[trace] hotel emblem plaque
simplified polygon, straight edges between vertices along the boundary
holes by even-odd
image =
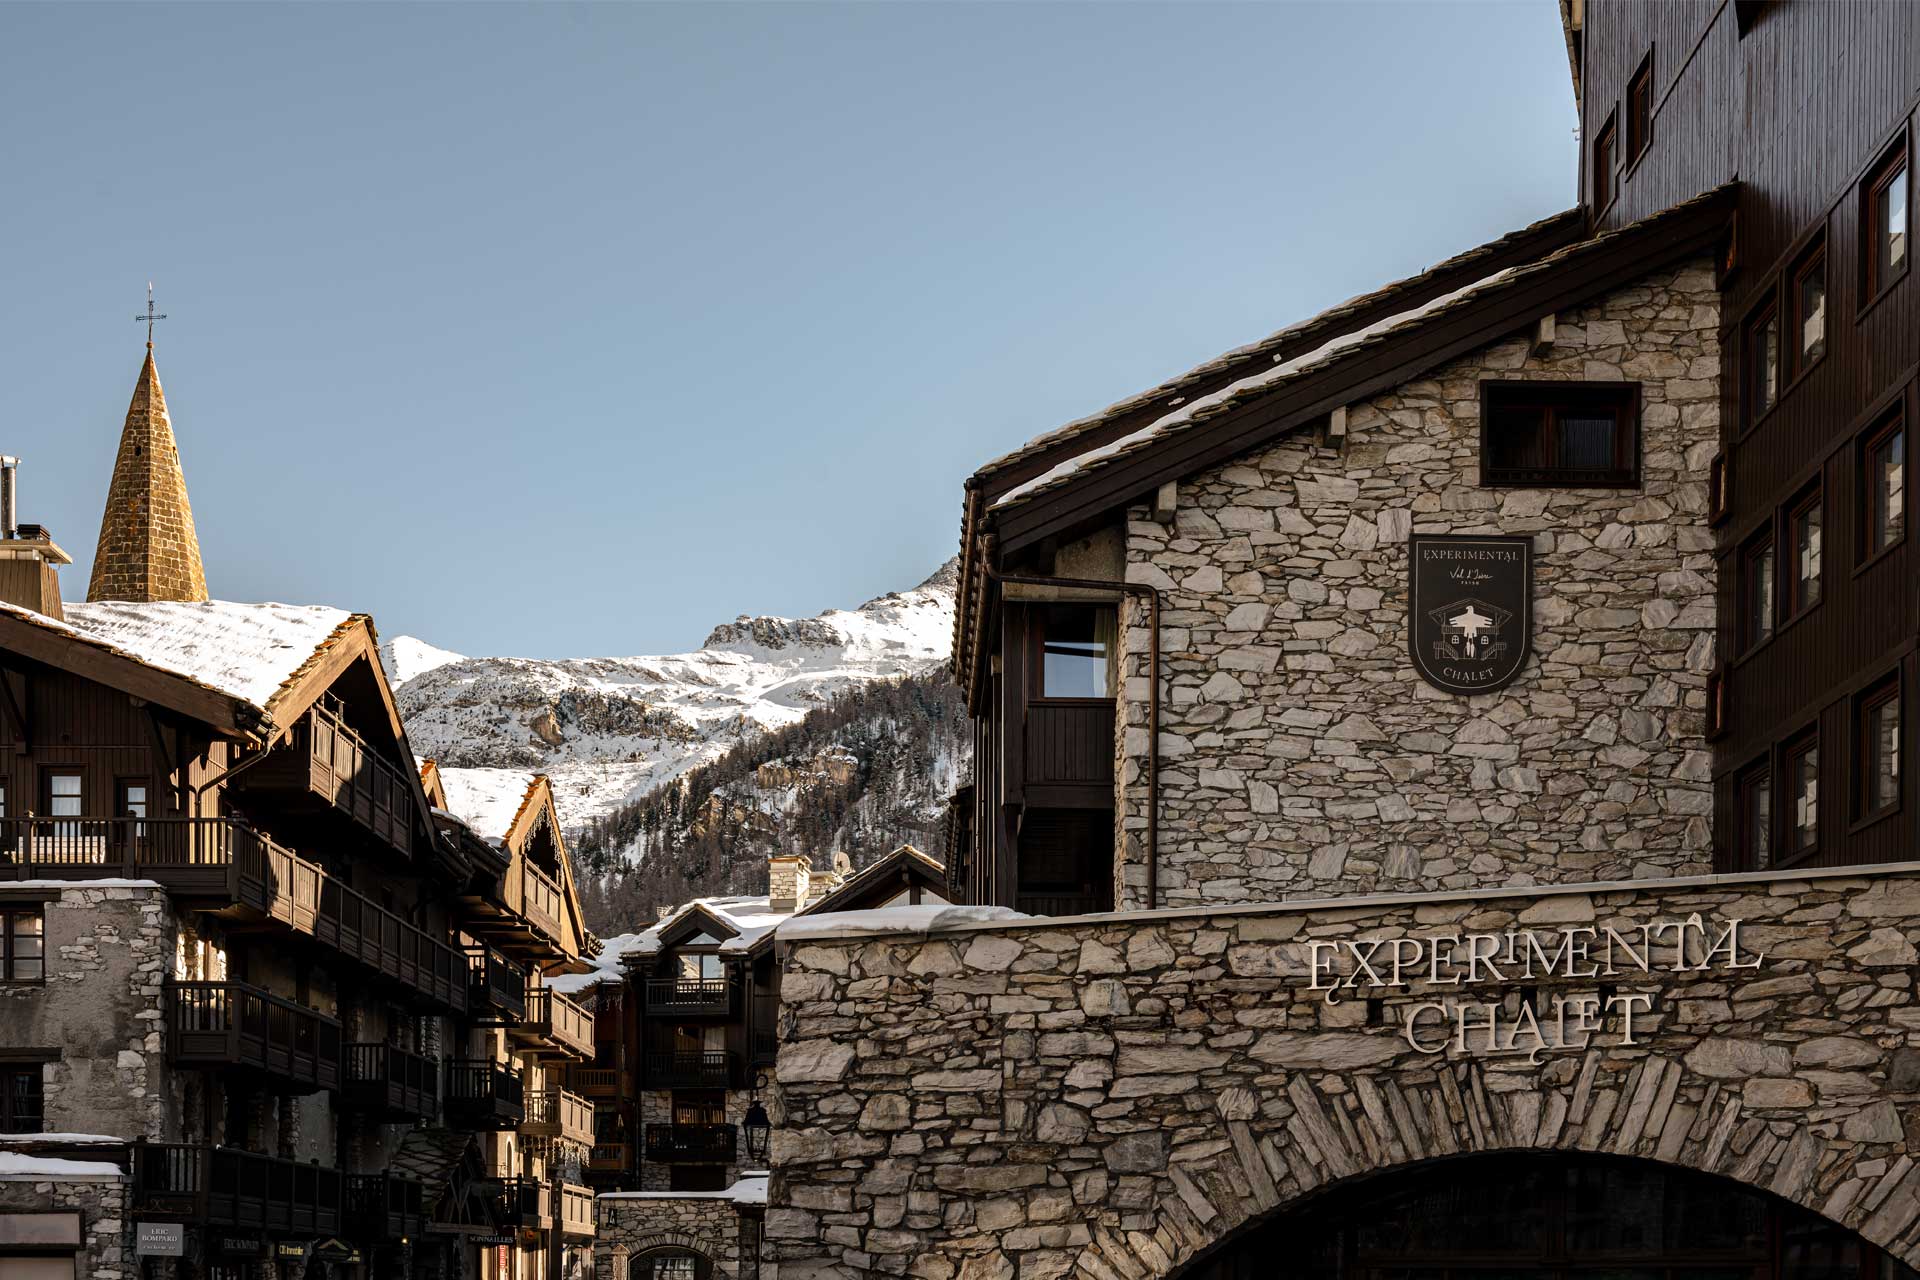
[[[1414,668],[1427,683],[1447,693],[1467,695],[1500,689],[1517,677],[1528,655],[1531,640],[1532,544],[1530,537],[1414,534],[1409,539],[1409,642]]]

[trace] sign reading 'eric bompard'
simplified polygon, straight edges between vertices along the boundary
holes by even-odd
[[[1359,940],[1307,942],[1309,986],[1331,1005],[1350,997],[1377,999],[1416,988],[1427,999],[1396,1002],[1403,1038],[1412,1049],[1428,1055],[1449,1051],[1523,1055],[1536,1064],[1544,1053],[1596,1044],[1632,1046],[1647,1029],[1655,997],[1646,991],[1617,992],[1613,982],[1716,970],[1758,970],[1764,958],[1741,947],[1739,919],[1710,922],[1695,915],[1623,927],[1572,925],[1552,930],[1519,929],[1498,933],[1443,933]],[[1505,992],[1480,992],[1471,997],[1443,993],[1445,988],[1544,982],[1594,983],[1595,990],[1539,990],[1537,997],[1508,1003]]]

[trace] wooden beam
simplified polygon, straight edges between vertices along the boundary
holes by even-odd
[[[1178,498],[1178,480],[1170,480],[1160,485],[1156,492],[1153,507],[1153,518],[1161,524],[1171,524],[1174,520]]]
[[[1530,347],[1530,355],[1537,357],[1544,356],[1554,344],[1556,333],[1556,314],[1549,313],[1537,319]]]

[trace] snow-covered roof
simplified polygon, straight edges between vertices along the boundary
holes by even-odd
[[[0,1135],[0,1147],[57,1145],[62,1146],[87,1145],[127,1145],[128,1139],[122,1136],[71,1132],[35,1132]]]
[[[448,811],[484,839],[500,844],[511,829],[535,787],[538,777],[521,770],[490,768],[451,768],[437,765],[437,772],[446,794]]]
[[[642,933],[625,933],[602,940],[600,953],[591,957],[582,957],[593,967],[585,972],[546,976],[545,985],[565,995],[573,995],[604,982],[618,982],[624,980],[624,957],[635,950]]]
[[[0,1151],[0,1181],[88,1179],[117,1179],[123,1176],[119,1167],[111,1163],[29,1155],[11,1151]]]
[[[928,934],[957,925],[1027,918],[1026,914],[1007,907],[980,905],[920,904],[818,914],[794,919],[781,928],[782,943],[876,934]]]
[[[700,1192],[682,1191],[650,1191],[602,1192],[596,1198],[602,1200],[668,1200],[691,1199],[729,1200],[737,1204],[762,1206],[767,1203],[769,1173],[760,1171],[742,1171],[741,1177],[725,1190]]]
[[[264,709],[301,668],[313,658],[354,615],[332,607],[211,601],[203,602],[109,602],[64,604],[65,625],[18,606],[0,605],[5,610],[52,629],[64,630],[135,660],[172,673]]]

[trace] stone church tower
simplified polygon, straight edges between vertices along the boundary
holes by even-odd
[[[191,507],[150,343],[127,413],[102,522],[87,597],[88,601],[205,601],[208,596]]]

